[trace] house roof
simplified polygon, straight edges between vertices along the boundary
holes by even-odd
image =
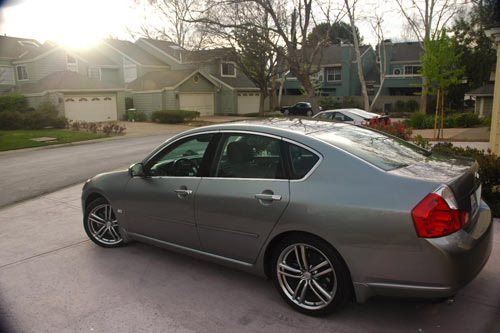
[[[153,39],[141,38],[139,40],[150,44],[158,49],[163,52],[178,60],[179,61],[181,61],[181,54],[188,52],[183,49],[178,45],[176,43],[169,41]]]
[[[37,41],[33,39],[21,38],[12,37],[8,36],[0,36],[0,58],[14,59],[18,57],[27,51],[29,52],[33,50],[39,49],[42,45]],[[23,45],[19,43],[24,41],[35,44],[36,46]]]
[[[342,63],[342,47],[351,47],[347,45],[335,44],[322,49],[323,50],[320,56],[318,53],[317,57],[321,57],[320,62],[321,65],[337,64]],[[369,44],[360,46],[360,52],[362,56],[370,47]],[[353,48],[351,55],[351,61],[356,61],[356,56]]]
[[[493,96],[494,88],[494,83],[487,83],[480,87],[472,90],[466,93],[465,95],[472,96]]]
[[[213,49],[205,50],[192,51],[188,51],[183,54],[183,62],[207,62],[211,61],[216,58],[219,58],[225,60],[234,60],[234,56],[231,48],[217,48]]]
[[[127,86],[127,88],[132,90],[139,91],[160,90],[166,87],[173,87],[188,77],[194,71],[177,70],[179,71],[159,71],[149,72],[131,82]]]
[[[124,54],[132,60],[136,62],[141,65],[150,66],[161,66],[168,67],[168,65],[163,62],[141,48],[137,45],[129,41],[120,40],[116,39],[109,39],[104,42],[113,48]]]
[[[217,75],[210,75],[220,81],[221,81],[227,85],[231,86],[233,88],[238,89],[242,89],[246,88],[251,89],[255,89],[256,87],[254,83],[245,75],[244,75],[240,70],[237,77],[222,77],[219,72]]]
[[[71,71],[62,71],[53,73],[34,83],[29,83],[21,85],[18,89],[18,92],[23,94],[40,93],[47,91],[60,91],[73,90],[77,91],[80,90],[84,91],[89,90],[123,90],[119,86],[105,82],[96,80]]]
[[[83,49],[85,50],[72,51],[69,53],[74,53],[82,58],[83,60],[87,61],[89,65],[94,65],[109,66],[118,67],[118,65],[110,59],[100,52],[99,52],[97,47],[93,47],[95,48]]]
[[[394,43],[392,47],[392,54],[391,61],[420,61],[420,54],[423,50],[419,42],[405,42],[403,43]]]

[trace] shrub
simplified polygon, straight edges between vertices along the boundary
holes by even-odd
[[[405,102],[401,100],[397,100],[395,103],[395,111],[398,112],[407,112],[406,102],[405,104]]]
[[[392,123],[388,125],[386,125],[382,123],[375,122],[363,125],[383,132],[384,132],[392,135],[407,141],[411,139],[412,129],[407,127],[402,123]]]
[[[415,100],[408,100],[406,103],[406,108],[408,112],[414,112],[418,110],[420,106],[418,102]]]
[[[3,130],[12,130],[19,129],[23,128],[24,122],[24,116],[20,112],[14,111],[2,111],[4,112],[0,112],[0,129]]]
[[[477,161],[479,165],[479,172],[482,184],[482,197],[489,205],[495,217],[500,217],[500,158],[488,150],[486,153],[480,150],[468,147],[467,148],[455,147],[450,143],[442,143],[435,145],[432,149],[433,152],[446,153],[460,156],[471,157]]]
[[[412,142],[416,145],[428,150],[431,148],[431,144],[429,140],[423,137],[419,134],[412,138]]]
[[[338,103],[335,97],[326,96],[325,97],[321,97],[319,100],[319,105],[323,110],[334,109]]]
[[[492,115],[491,115],[484,117],[481,121],[481,125],[484,126],[491,127],[491,123]]]
[[[422,112],[415,112],[411,114],[408,124],[411,127],[415,129],[419,129],[432,128],[434,127],[434,117],[426,114]]]
[[[15,111],[22,112],[26,110],[27,109],[27,105],[25,97],[23,95],[15,94],[7,94],[9,95],[4,95],[0,96],[0,112],[5,111]]]
[[[459,127],[472,127],[480,124],[482,122],[481,121],[478,116],[474,113],[470,112],[471,113],[462,113],[457,115],[456,118],[456,126]]]
[[[152,121],[162,123],[180,123],[184,122],[189,121],[197,117],[199,117],[200,113],[196,111],[174,110],[160,110],[158,111],[154,111],[151,117]]]
[[[133,98],[129,97],[125,97],[125,110],[127,110],[133,108],[134,108]]]
[[[138,111],[136,114],[135,121],[140,122],[144,122],[148,120],[148,117],[146,113],[142,111]]]

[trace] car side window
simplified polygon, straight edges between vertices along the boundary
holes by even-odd
[[[343,122],[348,121],[353,121],[353,119],[349,117],[342,113],[338,112],[335,115],[335,121],[339,121]]]
[[[200,177],[200,170],[202,161],[213,134],[201,134],[173,144],[160,153],[146,165],[146,169],[149,175],[154,176],[169,176]]]
[[[331,120],[333,117],[333,113],[322,113],[320,116],[321,119],[327,119]]]
[[[287,143],[287,148],[290,161],[290,179],[301,179],[310,172],[311,169],[315,166],[319,159],[318,155],[317,155],[309,150],[291,143]]]
[[[265,136],[250,134],[229,134],[224,136],[221,142],[221,150],[219,158],[216,162],[215,172],[214,176],[224,178],[249,178],[272,179],[285,179],[280,144],[281,140]]]

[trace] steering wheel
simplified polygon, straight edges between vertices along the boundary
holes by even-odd
[[[173,174],[176,176],[189,176],[192,171],[193,175],[197,176],[199,173],[199,168],[197,164],[191,160],[186,158],[181,158],[177,160],[173,164],[172,168]]]

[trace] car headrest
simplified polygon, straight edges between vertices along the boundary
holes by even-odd
[[[233,163],[242,163],[249,162],[253,160],[253,155],[252,148],[248,145],[246,143],[240,142],[233,142],[229,144],[227,148],[228,160]]]

